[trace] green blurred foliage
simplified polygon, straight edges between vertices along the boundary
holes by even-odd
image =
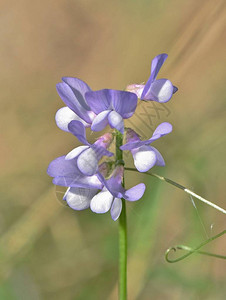
[[[173,133],[154,143],[166,160],[166,168],[155,167],[154,172],[162,174],[190,188],[220,206],[225,207],[225,153],[226,141],[225,110],[226,42],[225,38],[226,25],[225,21],[226,5],[224,0],[181,1],[177,0],[145,1],[74,1],[22,1],[1,2],[0,69],[1,103],[2,113],[0,118],[1,128],[0,185],[1,189],[0,216],[0,250],[1,272],[0,299],[14,300],[57,299],[117,299],[117,223],[113,222],[109,215],[96,215],[88,211],[76,212],[63,205],[61,199],[62,191],[52,186],[51,180],[46,173],[47,164],[56,157],[65,154],[79,144],[74,137],[59,130],[54,123],[54,114],[63,104],[56,92],[55,85],[64,76],[80,77],[94,89],[109,88],[124,89],[129,83],[141,83],[149,77],[151,59],[157,54],[167,52],[169,56],[159,76],[169,78],[180,90],[167,105],[140,103],[136,115],[127,123],[136,127],[143,136],[151,136],[153,128],[163,121],[171,122],[174,127]],[[196,201],[199,217],[187,194],[153,178],[147,178],[143,175],[126,172],[126,186],[144,181],[148,187],[144,199],[127,205],[129,238],[128,263],[128,279],[129,299],[225,299],[225,262],[212,258],[193,255],[186,260],[173,265],[165,262],[164,253],[167,248],[176,244],[195,246],[210,236],[224,229],[224,215]],[[221,254],[225,254],[225,237],[209,245],[204,249]],[[127,166],[132,166],[131,156],[126,155]],[[98,136],[89,134],[90,143]],[[205,227],[204,231],[199,215]]]

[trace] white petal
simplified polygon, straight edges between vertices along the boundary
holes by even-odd
[[[92,123],[91,130],[96,131],[100,131],[104,129],[108,124],[108,117],[107,119],[109,112],[110,114],[110,110],[105,110],[107,111],[103,111],[97,115],[94,119]]]
[[[147,171],[155,165],[156,161],[156,155],[155,153],[150,146],[145,145],[138,148],[131,150],[134,159],[134,163],[136,167],[139,172],[145,172]]]
[[[96,213],[106,213],[110,208],[112,204],[113,199],[113,195],[105,188],[103,188],[103,190],[93,197],[91,201],[90,206],[91,210]]]
[[[112,111],[108,116],[108,120],[110,125],[112,128],[116,128],[118,130],[123,134],[124,132],[124,123],[123,119],[120,114],[115,111]]]
[[[60,109],[59,109],[56,114],[55,117],[56,123],[59,128],[65,131],[69,132],[68,128],[68,124],[73,120],[77,120],[81,122],[86,127],[90,126],[91,125],[87,123],[76,114],[69,108],[68,107],[64,107]]]
[[[150,146],[155,153],[156,155],[156,165],[159,166],[165,166],[165,162],[164,159],[159,151],[155,148]]]
[[[98,162],[97,157],[95,151],[91,148],[88,149],[84,151],[78,156],[77,165],[80,171],[85,175],[89,176],[93,175],[97,172],[98,166]]]
[[[75,148],[67,154],[65,158],[66,160],[70,160],[76,157],[80,154],[85,150],[90,147],[88,146],[80,146]]]
[[[120,198],[115,198],[112,205],[111,210],[111,216],[114,221],[116,221],[119,217],[121,213],[122,207],[122,202]]]
[[[159,80],[155,80],[151,85],[150,89],[150,93],[155,101],[162,103],[164,103],[170,100],[173,94],[173,86],[171,82],[169,80],[165,79],[157,79]]]
[[[72,209],[77,210],[83,210],[89,207],[90,206],[90,202],[94,195],[97,193],[98,189],[93,189],[75,188],[70,188],[66,195],[66,200],[68,204]]]

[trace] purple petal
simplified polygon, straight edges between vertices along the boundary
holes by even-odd
[[[58,93],[66,105],[72,110],[80,117],[88,123],[92,123],[92,119],[90,117],[88,112],[90,112],[90,108],[87,108],[87,106],[82,96],[78,91],[77,95],[75,95],[75,94],[69,85],[63,82],[64,83],[58,83],[56,86]],[[80,95],[79,97],[77,96]]]
[[[93,197],[91,201],[90,206],[91,210],[96,213],[106,213],[111,207],[113,201],[113,197],[111,193],[105,188],[103,188],[103,190]]]
[[[160,79],[153,81],[149,88],[145,95],[145,96],[142,97],[142,99],[147,100],[152,100],[160,103],[164,103],[170,100],[173,94],[173,86],[171,82],[167,79]]]
[[[151,138],[147,140],[142,141],[139,143],[139,147],[146,144],[146,145],[151,143],[165,135],[170,134],[168,133],[172,132],[172,126],[171,124],[167,122],[164,122],[159,125],[158,125],[153,134]],[[132,150],[134,148],[133,146]],[[132,147],[131,145],[130,147]],[[138,146],[138,143],[137,144]]]
[[[179,89],[175,86],[173,86],[173,94],[177,92],[178,90]]]
[[[136,201],[140,199],[143,195],[145,191],[145,184],[143,183],[141,183],[127,190],[124,195],[124,198],[129,201]]]
[[[153,134],[153,138],[156,134],[157,135],[163,136],[170,133],[171,131],[172,133],[172,126],[171,124],[167,122],[165,122],[161,123],[160,125],[158,125]]]
[[[90,206],[90,202],[94,195],[97,193],[98,189],[86,189],[78,187],[74,187],[70,188],[66,195],[66,199],[67,203],[72,209],[77,210],[82,210],[86,209]]]
[[[120,198],[115,198],[112,205],[110,213],[111,213],[111,216],[114,221],[116,221],[119,217],[121,213],[122,207],[122,202]]]
[[[129,118],[132,116],[135,111],[137,104],[137,95],[134,93],[133,93],[126,91],[113,90],[109,90],[111,95],[112,103],[114,110],[121,115],[124,119]]]
[[[108,120],[111,127],[112,128],[114,128],[121,132],[123,135],[124,131],[124,123],[123,119],[120,114],[115,111],[111,111],[108,116]]]
[[[149,147],[155,152],[156,156],[156,164],[154,165],[161,166],[165,166],[165,162],[161,154],[156,148],[152,147]]]
[[[152,136],[150,139],[142,141],[129,142],[119,148],[122,150],[130,150],[141,147],[141,146],[150,144],[151,143],[165,135],[171,132],[172,130],[172,126],[171,124],[167,122],[163,122],[157,127]]]
[[[66,160],[70,160],[75,158],[79,155],[85,150],[89,148],[89,146],[80,146],[75,148],[67,154],[65,158]]]
[[[76,160],[69,160],[71,161],[65,160],[65,156],[61,156],[52,161],[49,165],[47,170],[47,174],[52,177],[63,176],[67,176],[75,174],[78,170],[77,166],[76,165]]]
[[[111,111],[110,110],[106,110],[104,111],[103,111],[96,116],[93,121],[91,126],[91,130],[96,131],[100,131],[104,129],[108,124],[108,116]]]
[[[77,160],[77,165],[80,171],[85,175],[89,176],[93,175],[97,172],[98,168],[98,160],[95,151],[91,148],[89,148],[81,153],[78,157]]]
[[[86,176],[78,174],[73,174],[75,175],[67,176],[62,176],[56,177],[53,179],[53,183],[56,185],[65,186],[75,187],[90,188],[102,189],[103,185],[100,181],[96,175],[90,176]]]
[[[69,77],[63,77],[62,80],[67,84],[68,84],[73,91],[75,95],[76,96],[80,103],[86,110],[90,110],[90,109],[85,100],[85,93],[91,91],[91,88],[83,81],[77,78]]]
[[[134,142],[129,142],[120,147],[120,149],[124,151],[125,150],[131,150],[136,148],[141,147],[141,146],[146,144],[146,141],[138,141]]]
[[[151,75],[153,80],[155,80],[158,74],[160,69],[167,58],[168,56],[168,55],[164,53],[159,55],[158,55],[152,60],[151,69]]]
[[[77,115],[69,108],[68,107],[64,107],[60,109],[59,109],[56,114],[55,116],[55,120],[58,127],[62,130],[69,132],[68,128],[68,124],[73,120],[76,120],[82,122],[85,127],[89,127],[91,125],[87,123]]]
[[[93,144],[92,146],[91,144],[91,148],[95,151],[96,155],[98,161],[104,156],[112,157],[114,154],[106,149],[104,147]]]
[[[152,61],[151,68],[151,74],[143,90],[141,97],[141,99],[145,99],[145,97],[153,81],[155,80],[160,69],[168,56],[167,54],[159,54],[161,55],[157,55]]]
[[[122,175],[118,173],[111,176],[110,179],[106,180],[100,172],[98,172],[97,175],[99,179],[102,183],[110,192],[114,197],[118,198],[122,198],[125,191],[121,184],[122,182],[123,176],[122,178],[123,173]]]
[[[112,109],[111,104],[111,97],[110,90],[106,89],[103,89],[103,90],[87,92],[85,95],[86,100],[92,111],[96,114],[98,114],[102,112],[103,111],[110,110]]]
[[[139,148],[135,149],[134,148],[131,152],[133,156],[134,160],[134,164],[138,171],[141,172],[146,172],[155,165],[157,159],[155,153],[150,146],[144,145]]]
[[[80,122],[75,120],[69,123],[68,128],[71,133],[77,137],[80,142],[86,145],[90,145],[87,140],[86,138],[86,134],[84,125]]]

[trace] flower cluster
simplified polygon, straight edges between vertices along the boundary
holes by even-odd
[[[133,129],[124,127],[124,119],[131,118],[136,109],[138,99],[149,101],[166,102],[170,100],[172,96],[178,89],[167,79],[155,79],[158,73],[167,56],[166,54],[161,54],[154,58],[151,65],[151,73],[150,77],[145,85],[139,85],[135,84],[127,86],[127,91],[108,89],[94,91],[84,82],[78,78],[66,77],[62,78],[63,82],[57,84],[57,91],[64,102],[67,106],[58,110],[55,117],[56,123],[60,129],[72,133],[83,145],[71,150],[67,155],[59,157],[50,163],[47,172],[53,179],[53,183],[57,185],[68,187],[68,188],[63,198],[72,209],[77,210],[83,210],[90,207],[91,210],[96,213],[105,213],[110,210],[111,216],[113,220],[117,220],[120,215],[122,208],[122,198],[129,201],[134,201],[138,200],[143,196],[145,189],[145,185],[141,183],[131,188],[126,190],[123,183],[124,173],[124,162],[116,154],[114,159],[99,163],[104,156],[113,157],[115,154],[108,150],[110,145],[115,138],[116,140],[116,153],[122,153],[122,151],[129,150],[134,158],[134,165],[139,172],[146,172],[155,165],[164,166],[165,162],[159,151],[149,144],[172,131],[172,124],[165,122],[160,124],[148,140],[141,140],[139,136]],[[92,131],[98,132],[104,130],[108,124],[113,129],[113,133],[106,133],[99,137],[94,144],[90,144],[87,140],[86,135],[86,128],[90,127]],[[117,142],[122,140],[125,134],[125,144]],[[118,141],[116,137],[120,137]]]

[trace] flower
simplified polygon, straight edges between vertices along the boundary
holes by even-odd
[[[127,143],[119,148],[122,150],[130,150],[133,156],[134,160],[134,164],[138,171],[143,172],[147,171],[155,165],[162,166],[166,165],[165,164],[164,160],[160,152],[155,148],[148,145],[163,136],[171,132],[172,130],[172,125],[167,122],[162,122],[156,129],[150,139],[142,141],[139,136],[135,131],[131,129],[127,129]]]
[[[103,188],[103,184],[99,181],[100,186],[96,184],[96,188],[94,185],[87,186],[86,188],[82,187],[69,187],[64,195],[63,200],[65,200],[69,206],[70,207],[75,210],[83,210],[89,208],[90,206],[91,199],[97,194],[98,190]],[[99,167],[98,171],[104,176],[106,176],[109,171],[109,165],[105,162],[99,166]]]
[[[143,195],[145,190],[145,184],[141,183],[127,190],[122,186],[124,168],[122,165],[118,165],[114,170],[110,178],[106,180],[101,173],[98,173],[98,177],[104,186],[102,190],[91,199],[90,206],[91,210],[96,213],[107,213],[110,209],[111,216],[114,221],[118,219],[121,213],[122,207],[122,202],[121,198],[130,201],[136,201],[140,199]]]
[[[70,160],[66,160],[65,157],[67,156],[61,156],[52,161],[49,165],[47,170],[47,174],[52,177],[53,177],[53,183],[57,185],[69,187],[73,187],[77,188],[78,187],[87,189],[88,188],[101,189],[103,186],[102,182],[99,179],[96,174],[91,176],[87,176],[82,173],[79,169],[77,165],[77,158],[72,159]]]
[[[133,114],[136,108],[137,104],[137,98],[136,94],[125,91],[107,89],[96,91],[91,91],[86,93],[85,96],[87,102],[92,111],[97,115],[93,120],[91,127],[92,131],[100,131],[104,129],[107,125],[109,123],[111,127],[116,129],[123,133],[124,131],[124,123],[123,119],[130,118]]]
[[[73,120],[77,120],[81,122],[84,126],[89,127],[94,119],[95,115],[91,110],[86,101],[84,96],[86,92],[91,91],[90,87],[83,81],[77,78],[69,77],[62,77],[63,83],[58,83],[56,87],[59,95],[64,102],[67,106],[62,108],[57,111],[55,118],[57,126],[61,129],[65,131],[69,131],[68,128],[68,124]]]
[[[85,128],[83,124],[79,121],[74,120],[69,123],[68,128],[71,133],[77,137],[79,141],[86,145],[80,146],[75,148],[66,155],[65,159],[68,160],[72,159],[77,158],[77,166],[80,171],[85,175],[89,176],[93,175],[97,172],[99,160],[104,156],[113,156],[113,153],[109,152],[107,149],[110,145],[113,139],[113,135],[111,133],[107,133],[102,136],[92,145],[87,141],[86,136]]]
[[[169,101],[174,93],[179,89],[173,85],[170,80],[166,79],[158,79],[156,80],[157,75],[160,69],[168,56],[167,54],[161,54],[157,56],[152,60],[151,69],[151,74],[146,84],[145,85],[141,84],[134,84],[127,86],[127,90],[136,93],[138,97],[142,100],[150,100],[162,103]]]

